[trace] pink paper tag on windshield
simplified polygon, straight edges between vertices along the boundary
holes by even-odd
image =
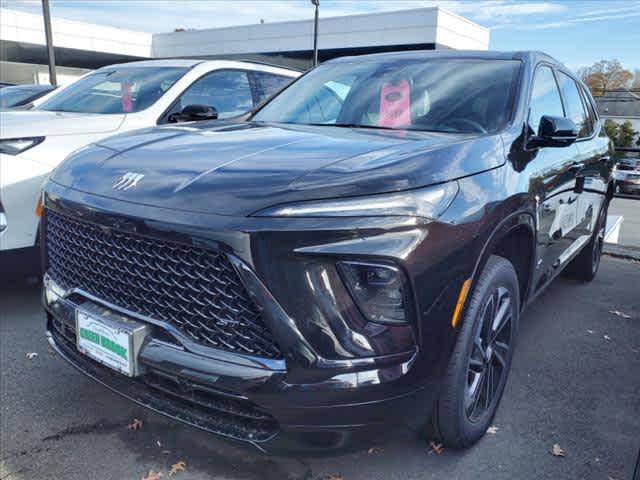
[[[410,86],[408,80],[402,80],[395,83],[390,83],[384,84],[381,90],[380,99],[379,126],[386,127],[392,127],[407,126],[411,124],[410,103]]]
[[[131,113],[133,108],[132,103],[131,82],[124,82],[121,86],[121,99],[122,109],[124,113]]]

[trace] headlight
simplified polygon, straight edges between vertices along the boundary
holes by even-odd
[[[0,140],[0,153],[12,155],[17,155],[39,144],[44,141],[45,137],[31,137],[29,138],[5,139]]]
[[[418,216],[436,220],[448,207],[456,196],[459,188],[457,182],[453,181],[429,187],[395,193],[325,200],[310,201],[271,207],[253,214],[253,216],[284,217],[352,217],[375,216]]]
[[[403,273],[399,268],[389,265],[366,262],[340,261],[337,265],[340,273],[355,302],[365,317],[372,322],[387,324],[407,324],[408,290]]]

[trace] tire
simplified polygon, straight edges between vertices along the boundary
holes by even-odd
[[[511,365],[517,332],[520,308],[520,299],[518,278],[513,265],[505,258],[494,255],[490,257],[476,283],[469,298],[453,353],[443,380],[442,389],[427,430],[430,439],[438,441],[451,448],[460,449],[474,445],[484,434],[490,425],[501,399]],[[496,321],[500,312],[504,313],[501,323]]]
[[[606,229],[606,223],[609,204],[609,200],[607,199],[600,210],[595,230],[590,240],[582,250],[567,266],[564,273],[568,277],[581,282],[589,282],[594,279],[598,271],[600,263],[604,241],[604,237]]]

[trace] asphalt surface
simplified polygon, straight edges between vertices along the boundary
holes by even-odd
[[[150,469],[163,472],[166,480],[170,466],[179,461],[186,461],[186,468],[171,479],[314,480],[340,476],[343,480],[444,479],[606,479],[630,480],[640,444],[640,263],[604,258],[599,276],[587,286],[559,278],[523,315],[513,368],[501,407],[494,422],[498,430],[470,450],[428,454],[428,443],[411,436],[393,440],[374,453],[362,452],[331,458],[274,458],[239,449],[220,440],[138,408],[81,375],[50,352],[43,335],[44,320],[39,304],[39,287],[18,282],[0,287],[0,480],[80,479],[137,480]],[[135,431],[126,428],[133,418],[143,419],[143,427]],[[554,457],[550,452],[555,443],[567,452],[565,457]],[[616,309],[632,318],[611,314]],[[34,352],[39,356],[29,359],[26,354]]]
[[[629,196],[626,197],[615,197],[612,202],[609,209],[609,215],[620,215],[624,217],[618,244],[626,246],[640,247],[640,196],[633,197]]]

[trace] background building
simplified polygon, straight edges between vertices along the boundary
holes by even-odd
[[[447,49],[487,49],[489,44],[489,30],[462,17],[437,7],[326,18],[319,19],[319,60],[324,61],[335,57],[398,50]],[[313,38],[313,20],[270,23],[223,28],[183,31],[153,35],[152,52],[153,57],[201,57],[205,58],[228,57],[257,58],[278,63],[284,63],[304,68],[311,66]]]
[[[313,37],[313,22],[310,15],[310,20],[260,24],[154,34],[127,30],[52,17],[53,38],[59,83],[65,84],[89,70],[110,64],[150,58],[227,58],[263,60],[268,62],[306,68],[311,65]],[[321,61],[339,56],[399,50],[438,49],[488,49],[489,30],[462,17],[438,7],[339,17],[321,18],[319,25],[319,57]],[[0,8],[0,81],[15,83],[48,83],[48,72],[43,19],[41,15]]]
[[[151,56],[152,34],[130,31],[117,28],[57,18],[52,18],[52,26],[56,58],[58,83],[63,85],[92,69],[110,64],[147,58]],[[49,83],[44,25],[43,16],[24,12],[0,8],[0,81],[12,83]]]

